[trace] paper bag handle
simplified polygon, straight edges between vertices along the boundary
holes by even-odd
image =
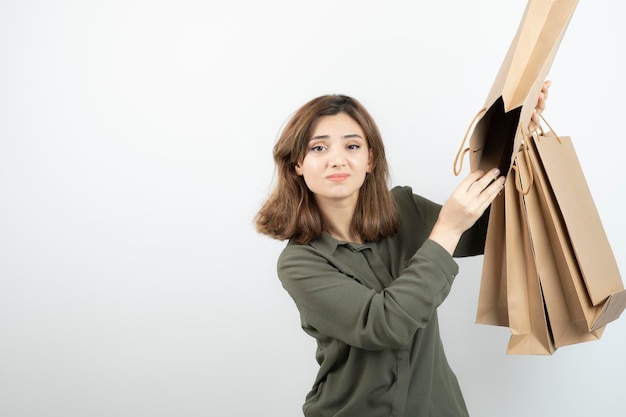
[[[559,144],[563,144],[559,136],[554,130],[544,117],[543,114],[540,114],[540,117],[543,122],[547,125],[549,129],[554,135]],[[538,128],[539,132],[540,130],[541,136],[545,136],[545,133],[542,126],[539,124]],[[535,131],[536,132],[537,128]]]
[[[541,138],[541,136],[545,136],[545,132],[540,123],[531,133],[530,128],[527,133],[524,130],[523,124],[520,123],[520,128],[522,133],[522,137],[525,138],[521,146],[528,169],[529,175],[528,187],[524,189],[521,183],[521,175],[515,163],[512,168],[515,172],[517,179],[515,182],[517,191],[523,195],[527,195],[530,191],[531,187],[533,186],[534,180],[533,170],[531,165],[532,163],[529,154],[527,138],[538,133],[537,139]],[[541,113],[540,116],[541,119],[548,127],[555,137],[560,145],[562,142],[560,138]]]
[[[475,115],[467,129],[464,136],[461,144],[455,158],[453,168],[455,176],[458,176],[462,170],[463,164],[463,160],[466,154],[470,151],[470,147],[463,149],[468,138],[472,130],[480,116],[488,110],[485,106]]]
[[[515,183],[517,191],[522,195],[527,195],[530,191],[531,187],[533,186],[534,180],[533,170],[531,164],[531,160],[529,155],[528,144],[525,138],[521,146],[528,169],[528,185],[526,189],[523,188],[521,181],[521,175],[518,168],[516,164],[512,165],[511,170],[515,171],[516,179]],[[522,131],[523,137],[526,138],[524,133],[523,124],[520,124],[520,128]]]

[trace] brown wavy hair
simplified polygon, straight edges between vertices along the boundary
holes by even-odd
[[[372,156],[371,172],[367,174],[361,187],[351,226],[352,230],[365,241],[376,241],[394,234],[398,231],[398,213],[395,201],[389,190],[389,171],[381,135],[373,119],[364,107],[356,99],[343,95],[326,95],[311,100],[296,111],[284,128],[273,149],[273,155],[277,172],[277,182],[269,197],[262,206],[255,219],[257,231],[279,240],[289,239],[301,244],[305,244],[317,239],[327,230],[326,224],[313,195],[306,185],[304,179],[296,173],[295,165],[302,162],[308,150],[308,144],[314,123],[322,116],[344,113],[356,121],[365,133],[367,144]]]

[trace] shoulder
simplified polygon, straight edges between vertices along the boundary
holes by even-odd
[[[329,252],[329,248],[323,247],[323,242],[316,241],[306,244],[288,243],[279,256],[277,263],[277,275],[283,286],[292,296],[318,290],[322,287],[339,278],[345,279],[347,274],[352,274],[351,269],[333,257],[332,251]]]
[[[420,195],[414,193],[412,187],[408,186],[395,186],[391,191],[398,205],[399,212],[401,217],[414,215],[417,214],[423,217],[431,218],[434,215],[438,215],[441,205]]]
[[[277,261],[277,270],[279,277],[286,275],[286,272],[302,272],[328,262],[328,257],[325,253],[324,248],[316,247],[315,242],[307,244],[299,244],[290,240],[280,254]]]
[[[394,186],[391,190],[391,192],[393,196],[396,200],[403,199],[412,198],[413,194],[413,192],[412,187],[408,186]]]
[[[295,258],[315,256],[316,252],[312,246],[308,244],[299,244],[292,241],[289,241],[280,254],[278,258],[279,264],[287,260]]]

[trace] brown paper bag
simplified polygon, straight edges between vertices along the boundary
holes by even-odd
[[[569,300],[570,311],[578,321],[583,320],[578,309],[582,311],[588,332],[600,329],[610,322],[618,318],[626,307],[626,295],[617,264],[570,138],[557,136],[551,133],[530,139],[530,151],[537,176],[535,185],[545,198],[543,216],[552,222],[548,228],[552,247],[561,250],[554,259],[560,264],[559,271],[564,282],[565,293]]]
[[[457,176],[461,171],[465,153],[470,152],[470,169],[487,171],[496,167],[508,177],[503,197],[498,197],[492,205],[486,242],[477,318],[477,323],[507,326],[513,331],[507,352],[552,354],[557,347],[599,338],[606,324],[616,319],[626,307],[626,294],[616,264],[569,138],[557,141],[556,135],[544,135],[535,141],[527,129],[540,91],[577,4],[578,0],[529,0],[516,34],[484,105],[468,129],[454,161],[454,171]],[[469,148],[463,149],[468,136],[470,140]],[[523,158],[518,153],[519,149],[525,149]],[[512,166],[518,175],[510,176]]]
[[[502,193],[492,202],[486,240],[488,242],[500,242],[497,247],[492,247],[490,251],[485,251],[477,312],[476,323],[507,327],[509,326],[507,298],[506,273],[506,249],[504,199],[504,193]]]
[[[544,302],[532,249],[528,226],[528,221],[523,197],[516,188],[514,175],[509,175],[505,186],[506,242],[506,263],[507,299],[509,326],[512,333],[507,350],[507,354],[541,354],[548,355],[553,354],[555,350],[549,329],[548,322],[545,312]],[[525,158],[516,158],[517,166],[525,164]],[[523,182],[521,174],[517,179]]]
[[[493,252],[484,254],[486,264],[482,280],[477,321],[485,324],[508,325],[512,333],[507,354],[553,354],[558,347],[599,339],[608,323],[618,318],[626,306],[626,295],[617,265],[575,152],[569,137],[558,137],[551,132],[526,138],[526,152],[519,152],[514,159],[514,173],[508,176],[504,191],[504,228],[500,227],[498,213],[494,215],[495,230],[489,230],[487,239]],[[505,247],[505,260],[496,259],[502,252]],[[502,306],[506,306],[506,315],[501,314]]]
[[[518,29],[481,112],[475,118],[476,124],[470,139],[470,147],[464,150],[465,138],[454,162],[455,174],[461,173],[464,154],[470,151],[470,167],[472,171],[479,169],[486,171],[498,167],[502,173],[507,174],[513,162],[513,157],[520,146],[534,110],[537,99],[572,15],[579,0],[529,0]]]
[[[532,256],[535,262],[537,277],[540,283],[554,345],[558,347],[599,339],[603,330],[588,331],[584,308],[592,308],[584,292],[584,287],[569,242],[567,238],[548,183],[534,149],[530,149],[529,157],[531,173],[525,163],[518,164],[520,178],[533,178],[533,183],[528,189],[528,193],[522,196],[527,215],[528,230],[531,238]],[[526,161],[518,156],[521,161]]]

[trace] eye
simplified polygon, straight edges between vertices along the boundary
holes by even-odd
[[[356,150],[361,148],[361,146],[357,144],[351,144],[346,147],[350,150]]]
[[[321,152],[326,148],[322,145],[315,145],[310,148],[310,151],[317,152]]]

